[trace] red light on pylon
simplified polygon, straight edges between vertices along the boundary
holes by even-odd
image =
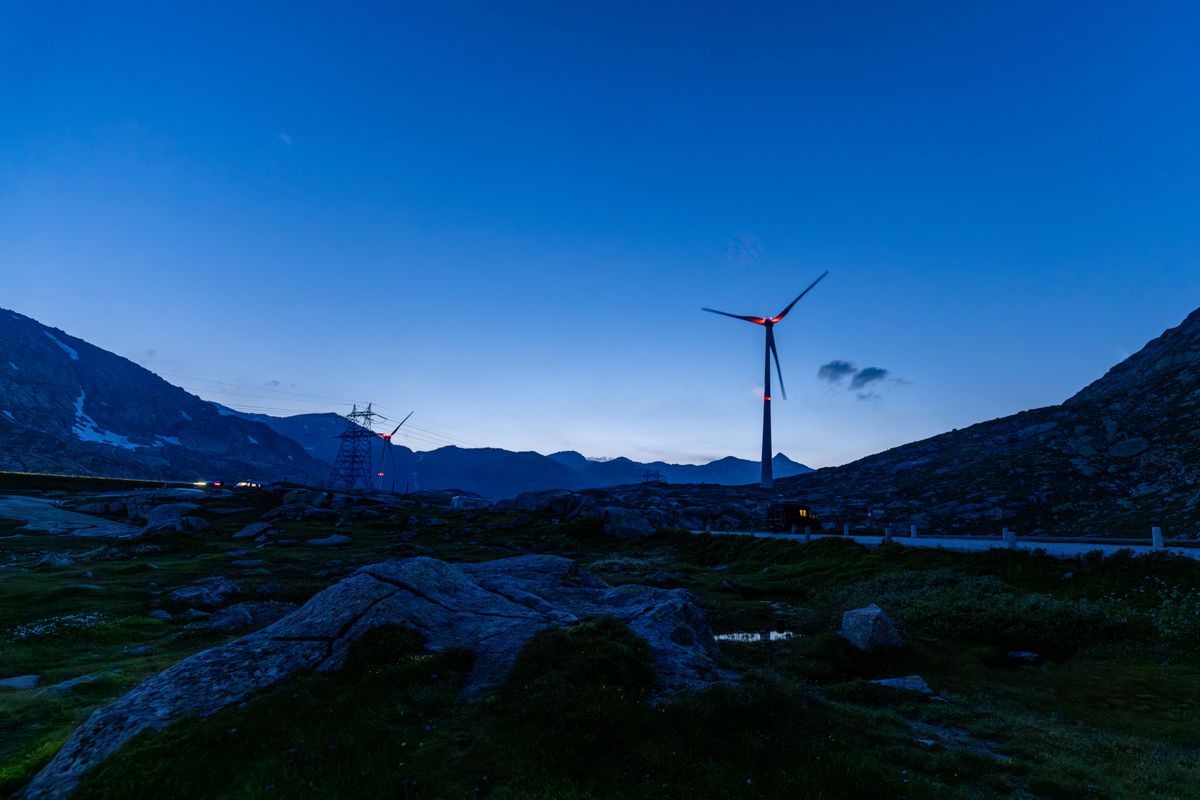
[[[382,472],[378,472],[377,475],[379,477],[383,477],[384,475],[384,473]]]

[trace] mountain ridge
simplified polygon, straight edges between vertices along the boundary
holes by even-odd
[[[76,474],[179,480],[253,480],[298,478],[303,472],[320,468],[298,444],[258,422],[220,415],[208,402],[187,392],[132,361],[13,311],[0,309],[0,459],[0,469],[30,471],[68,471]]]
[[[398,444],[393,444],[387,458],[395,460],[396,470],[384,463],[384,488],[390,488],[394,479],[397,490],[434,489],[460,489],[496,500],[535,490],[600,488],[642,481],[655,472],[666,483],[715,483],[733,485],[755,482],[758,477],[760,463],[728,456],[702,465],[676,464],[660,461],[641,463],[625,457],[603,460],[589,459],[576,451],[560,451],[546,455],[532,451],[515,451],[498,448],[468,448],[450,445],[420,452]],[[332,413],[310,414],[282,417],[225,410],[264,423],[297,441],[311,455],[331,463],[336,456],[338,441],[335,437],[345,429],[347,419]],[[773,462],[778,475],[796,475],[811,469],[778,453]],[[382,439],[372,442],[372,464],[379,464],[384,457]]]
[[[1200,313],[1198,309],[1060,404],[1024,411],[886,450],[846,464],[783,480],[780,488],[807,497],[830,517],[863,519],[876,509],[880,519],[914,523],[937,531],[1009,527],[1031,533],[1109,533],[1120,531],[1148,534],[1150,526],[1168,527],[1176,533],[1193,531],[1200,523],[1200,351]]]

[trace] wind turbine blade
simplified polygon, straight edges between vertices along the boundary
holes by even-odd
[[[390,433],[384,437],[390,439],[395,436],[397,431],[400,431],[400,426],[407,422],[409,416],[413,416],[413,411],[409,411],[408,416],[404,417],[404,419],[400,421],[400,425],[395,426],[397,427],[391,429],[391,433]]]
[[[410,411],[408,415],[395,427],[391,433],[387,438],[394,436],[402,425],[411,417],[414,411]]]
[[[703,311],[726,316],[760,325],[765,324],[766,319],[762,317],[758,317],[734,314],[709,308],[702,308]]]
[[[781,370],[773,329],[768,328],[768,346],[774,358],[778,376],[781,395],[786,401],[787,397]]]
[[[779,322],[788,314],[795,304],[813,288],[825,277],[830,273],[826,270],[811,284],[802,292],[779,314],[774,318],[773,322]]]

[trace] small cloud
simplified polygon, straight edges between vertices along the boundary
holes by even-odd
[[[147,358],[152,358],[157,355],[157,351],[153,349],[148,349],[144,351]]]
[[[881,381],[888,377],[889,372],[885,369],[876,367],[868,367],[858,371],[850,381],[850,389],[855,390],[861,390],[873,383]]]
[[[281,386],[281,381],[277,380],[270,380],[265,383],[266,386],[274,388]]]
[[[749,267],[756,263],[762,254],[762,245],[760,240],[753,232],[745,231],[740,231],[731,236],[727,243],[727,257],[731,264],[738,267]]]
[[[885,383],[907,386],[911,381],[892,376],[889,370],[878,367],[868,367],[860,369],[852,362],[839,359],[828,362],[820,367],[817,374],[818,378],[835,386],[845,385],[848,390],[855,393],[858,400],[863,401],[881,400],[883,396],[874,390]],[[848,383],[844,383],[848,377]]]
[[[833,360],[821,366],[818,371],[818,378],[832,384],[838,384],[846,378],[856,373],[858,368],[851,362],[840,360]]]
[[[289,133],[284,131],[280,131],[277,137],[280,142],[287,146],[291,146],[293,144],[293,140]]]

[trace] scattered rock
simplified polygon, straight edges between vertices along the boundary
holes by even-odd
[[[307,544],[317,546],[344,546],[352,543],[352,539],[348,536],[340,534],[334,534],[321,538],[308,539]]]
[[[242,602],[214,612],[208,619],[206,624],[209,628],[228,633],[258,630],[277,621],[298,608],[295,604],[271,601],[263,602]]]
[[[157,609],[149,612],[148,616],[151,618],[163,621],[168,621],[172,619],[172,613],[162,609]]]
[[[57,568],[63,568],[73,565],[74,561],[69,557],[58,553],[46,553],[37,562],[39,565]]]
[[[506,505],[523,510],[547,512],[560,517],[588,519],[601,517],[601,511],[595,499],[591,496],[564,490],[523,492]]]
[[[933,691],[922,677],[918,675],[911,675],[902,677],[874,680],[870,683],[929,696],[935,695]]]
[[[1111,447],[1108,453],[1115,458],[1127,458],[1139,455],[1149,448],[1150,444],[1146,439],[1139,437],[1124,440]]]
[[[717,648],[703,613],[688,592],[632,585],[613,588],[577,570],[573,562],[561,557],[533,555],[458,566],[423,557],[388,561],[363,568],[313,597],[308,603],[267,628],[184,659],[88,717],[26,789],[26,800],[45,800],[69,795],[84,772],[109,757],[140,732],[159,730],[183,718],[207,716],[305,670],[333,670],[343,666],[351,644],[377,626],[399,624],[417,629],[431,651],[467,646],[477,654],[467,687],[471,692],[504,680],[520,648],[538,631],[549,626],[572,624],[597,615],[610,615],[623,621],[649,644],[662,687],[668,692],[699,686],[724,677],[715,662]]]
[[[293,490],[283,496],[283,505],[292,509],[298,509],[307,507],[320,508],[328,508],[332,502],[332,498],[329,493],[315,490]]]
[[[124,648],[124,652],[129,655],[138,656],[143,656],[152,655],[158,652],[157,648],[149,645],[132,645]]]
[[[210,612],[203,611],[193,608],[189,608],[179,616],[181,619],[187,622],[196,622],[205,620],[211,616]]]
[[[842,621],[841,635],[854,647],[865,652],[871,652],[882,647],[900,647],[904,645],[904,641],[888,616],[878,605],[872,604],[866,607],[845,612]]]
[[[233,534],[232,539],[254,538],[264,534],[271,528],[271,523],[266,521],[260,521],[249,524]]]
[[[1044,659],[1040,654],[1030,651],[1011,651],[1006,654],[1005,659],[1008,663],[1018,665],[1036,665],[1042,663]]]
[[[0,679],[0,688],[6,688],[20,690],[31,690],[35,688],[40,680],[40,676],[32,674],[24,675]]]
[[[172,592],[169,597],[171,601],[194,608],[209,609],[221,606],[231,597],[239,595],[243,592],[236,583],[222,576],[213,576],[195,581],[191,585],[179,588]]]
[[[182,533],[199,531],[208,527],[208,523],[199,517],[189,516],[190,512],[197,510],[199,506],[193,503],[183,502],[181,503],[167,503],[153,507],[146,515],[146,524],[142,530],[142,534],[167,531],[173,531]]]
[[[180,519],[180,524],[184,532],[192,533],[205,530],[210,527],[209,521],[202,518],[193,516],[187,516]]]
[[[648,535],[654,533],[654,527],[644,513],[638,509],[610,506],[602,509],[603,531],[608,535],[620,537],[635,537]]]

